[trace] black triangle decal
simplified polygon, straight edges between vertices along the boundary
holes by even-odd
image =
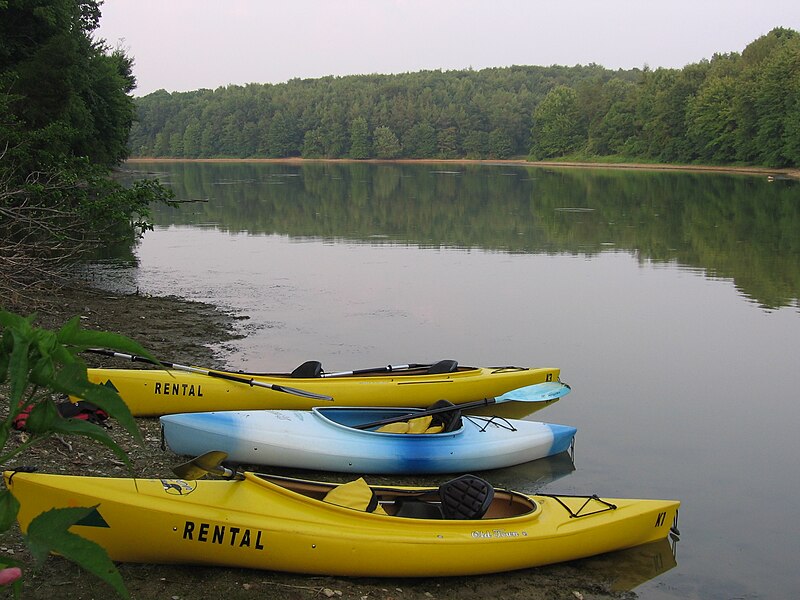
[[[98,510],[96,506],[87,516],[81,519],[74,524],[77,525],[93,527],[110,528],[109,524],[107,523]]]

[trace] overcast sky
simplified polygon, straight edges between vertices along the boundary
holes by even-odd
[[[715,52],[740,52],[750,42],[778,26],[800,30],[800,0],[316,0],[105,0],[98,35],[112,46],[121,46],[134,60],[138,87],[133,94],[141,96],[156,90],[183,91],[247,83],[280,83],[296,77],[313,78],[329,75],[411,72],[426,69],[477,69],[515,65],[568,65],[596,63],[609,68],[679,67],[711,57]]]

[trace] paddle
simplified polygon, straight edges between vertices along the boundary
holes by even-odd
[[[225,467],[221,464],[227,457],[227,453],[220,451],[211,451],[194,458],[173,468],[173,472],[182,479],[194,480],[199,479],[210,473],[230,479],[241,478],[241,473]]]
[[[295,388],[261,381],[228,373],[208,370],[195,367],[162,361],[158,362],[141,356],[121,353],[103,349],[88,349],[85,351],[110,357],[123,358],[135,362],[141,362],[163,366],[177,370],[201,374],[208,376],[244,384],[254,387],[268,388],[274,391],[283,392],[307,398],[333,401],[331,396],[323,395]]]
[[[388,418],[364,424],[356,425],[352,428],[363,430],[392,423],[404,421],[414,418],[457,410],[463,410],[514,401],[527,402],[551,402],[568,394],[571,390],[569,385],[559,382],[546,382],[527,386],[512,390],[494,398],[486,398],[481,400],[415,412],[400,416]]]

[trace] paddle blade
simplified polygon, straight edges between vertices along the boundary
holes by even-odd
[[[279,391],[306,398],[329,401],[333,401],[333,397],[327,395],[319,394],[296,388],[275,384],[267,384],[263,387],[269,387],[275,391]],[[250,385],[258,385],[257,383],[253,383]]]
[[[182,479],[193,480],[202,478],[209,474],[230,477],[235,473],[221,464],[227,457],[227,453],[220,451],[211,451],[194,458],[173,468],[173,472]]]
[[[545,382],[515,389],[505,393],[495,398],[496,403],[513,401],[530,402],[552,402],[568,394],[572,390],[569,385],[559,382]]]

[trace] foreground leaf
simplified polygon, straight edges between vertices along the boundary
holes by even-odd
[[[8,369],[8,376],[10,383],[10,395],[11,407],[15,407],[19,404],[28,385],[29,381],[29,364],[28,362],[30,345],[32,341],[30,336],[26,336],[24,332],[15,329],[11,331],[13,342],[13,348],[10,354]]]
[[[123,598],[129,598],[129,594],[118,571],[106,552],[101,546],[69,531],[69,528],[97,511],[97,507],[86,507],[52,509],[35,517],[28,526],[26,541],[36,561],[40,563],[51,553],[59,554],[106,582]]]
[[[7,490],[2,490],[0,493],[0,532],[6,532],[16,520],[19,508],[19,504],[16,498]]]
[[[78,435],[90,438],[108,447],[123,461],[129,466],[131,464],[126,452],[113,440],[101,426],[79,419],[62,417],[53,401],[48,399],[35,405],[31,411],[26,424],[26,428],[32,435],[44,435],[50,433],[73,435]]]
[[[56,420],[61,418],[56,407],[52,400],[48,398],[36,402],[30,410],[28,417],[25,423],[25,429],[33,435],[43,435],[53,430]]]
[[[79,419],[72,418],[68,419],[61,418],[52,429],[54,432],[71,435],[78,435],[90,438],[104,445],[113,451],[116,456],[128,466],[132,465],[129,457],[126,451],[119,446],[107,433],[101,426]]]

